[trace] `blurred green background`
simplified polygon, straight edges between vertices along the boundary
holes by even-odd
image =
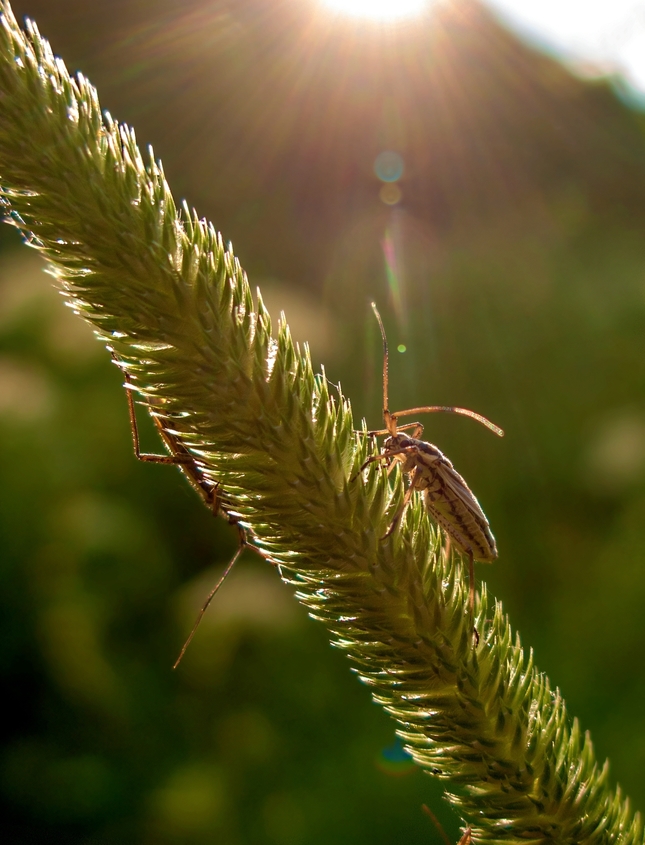
[[[485,9],[470,0],[441,5],[430,18],[390,29],[326,17],[311,0],[19,0],[13,11],[33,16],[57,53],[97,84],[103,107],[135,127],[141,145],[153,143],[177,199],[185,198],[230,238],[253,285],[260,285],[275,319],[283,308],[298,340],[310,340],[315,361],[351,396],[356,417],[379,426],[381,357],[371,298],[380,305],[393,351],[391,405],[456,404],[476,409],[506,428],[504,441],[464,418],[430,417],[425,435],[447,453],[480,499],[498,540],[500,561],[476,568],[585,728],[591,730],[599,758],[611,757],[612,776],[643,810],[645,798],[645,122],[613,79],[582,80],[503,29]],[[419,805],[431,804],[456,842],[459,823],[441,803],[439,787],[404,760],[387,719],[270,567],[247,553],[214,603],[177,673],[169,670],[201,603],[236,546],[236,531],[210,515],[176,470],[134,461],[121,378],[87,326],[64,307],[37,258],[4,226],[0,254],[0,655],[5,711],[0,769],[0,836],[10,843],[293,845],[431,843],[440,839]],[[398,182],[379,181],[374,162],[385,151],[396,152],[405,166]],[[148,425],[143,447],[159,448]]]

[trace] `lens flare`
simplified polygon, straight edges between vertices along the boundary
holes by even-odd
[[[399,153],[392,151],[384,151],[377,156],[374,165],[374,170],[377,177],[382,181],[387,183],[396,182],[402,177],[404,170],[404,161],[402,157]]]
[[[383,21],[400,19],[417,15],[424,11],[430,4],[429,0],[321,0],[322,4],[332,10],[349,16],[366,18]]]
[[[401,287],[401,276],[394,236],[393,228],[390,224],[386,230],[385,235],[381,242],[385,264],[385,272],[389,289],[392,307],[397,317],[400,326],[405,322],[403,311],[403,299]]]
[[[391,206],[397,205],[402,200],[402,192],[398,185],[391,183],[387,183],[382,186],[379,192],[379,196],[382,202]]]
[[[379,769],[386,774],[394,776],[399,776],[409,774],[418,770],[410,754],[406,751],[398,738],[395,738],[394,744],[382,750],[376,762]]]

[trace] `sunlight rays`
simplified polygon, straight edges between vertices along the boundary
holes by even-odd
[[[334,11],[353,17],[360,17],[376,21],[391,21],[418,15],[427,9],[431,4],[430,0],[321,0],[322,5]]]

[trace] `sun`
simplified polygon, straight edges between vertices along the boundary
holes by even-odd
[[[383,21],[400,19],[420,14],[430,5],[430,0],[321,0],[322,4],[331,10],[350,16]]]

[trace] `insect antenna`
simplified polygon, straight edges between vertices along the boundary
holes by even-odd
[[[383,415],[386,428],[388,433],[396,435],[396,420],[395,415],[390,415],[389,408],[388,389],[389,355],[386,335],[383,323],[376,305],[373,301],[371,305],[377,319],[382,337],[383,347]]]
[[[466,416],[471,418],[488,428],[500,437],[504,437],[504,431],[485,417],[469,409],[450,406],[424,406],[390,413],[389,408],[388,389],[389,381],[389,356],[387,340],[383,323],[376,305],[373,301],[371,305],[377,319],[382,337],[384,361],[383,366],[383,414],[386,430],[382,432],[369,432],[374,435],[388,433],[395,436],[397,432],[396,422],[399,417],[422,413],[435,413],[439,412],[450,413]]]
[[[459,407],[447,406],[424,406],[416,408],[398,411],[391,415],[395,419],[399,417],[408,416],[421,413],[431,413],[440,412],[451,413],[466,416],[471,418],[488,428],[500,437],[504,437],[504,431],[485,417],[469,409]]]
[[[268,558],[253,542],[249,542],[245,528],[240,524],[237,517],[231,514],[219,496],[219,482],[213,482],[205,476],[200,466],[176,437],[164,424],[164,417],[153,408],[149,408],[159,434],[171,454],[163,455],[145,453],[141,451],[133,392],[134,388],[130,375],[118,359],[113,350],[110,350],[114,362],[122,372],[125,382],[126,394],[135,456],[138,460],[151,463],[172,464],[178,465],[193,488],[198,492],[213,515],[223,514],[231,525],[236,525],[239,535],[239,546],[224,572],[208,596],[201,609],[191,632],[184,644],[179,655],[172,668],[177,668],[194,636],[207,609],[245,548],[251,549],[264,559]]]
[[[173,670],[177,669],[189,646],[203,618],[205,613],[214,597],[232,570],[235,564],[248,544],[246,540],[242,529],[240,527],[240,543],[238,548],[218,581],[207,597],[198,614],[194,625],[181,650],[177,659],[173,665]]]
[[[432,821],[441,837],[446,845],[452,845],[452,844],[439,820],[429,807],[426,804],[422,804],[422,810]],[[471,828],[468,827],[457,845],[468,845],[472,842],[471,835]]]

